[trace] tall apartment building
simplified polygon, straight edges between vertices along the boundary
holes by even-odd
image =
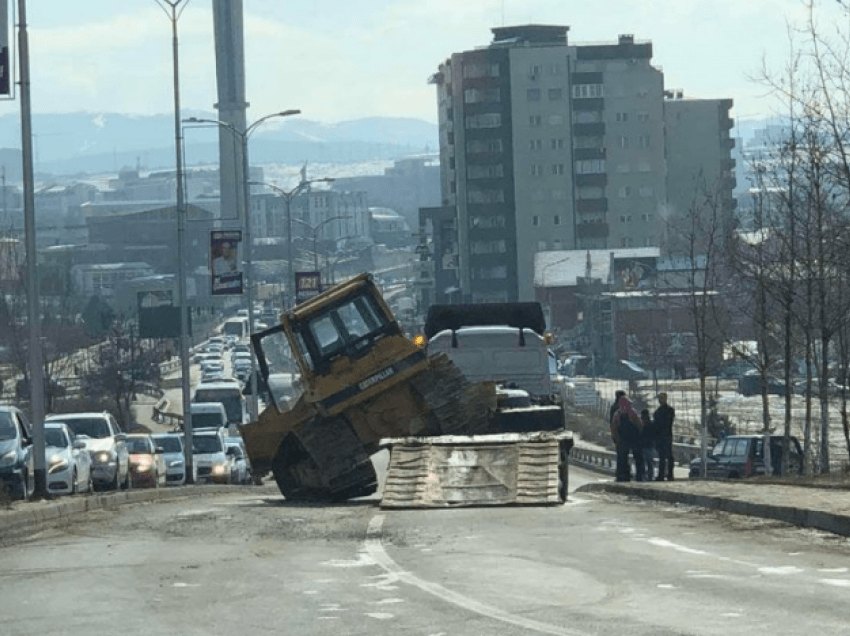
[[[736,160],[731,157],[736,141],[730,134],[734,123],[729,113],[733,105],[731,99],[685,99],[682,91],[667,91],[664,106],[664,115],[666,136],[667,180],[667,208],[672,218],[686,216],[693,205],[706,195],[716,202],[720,219],[728,231],[736,224],[735,215],[737,203],[734,197],[734,190],[737,184],[736,173]]]
[[[534,299],[534,254],[540,251],[659,246],[666,226],[666,188],[663,72],[651,64],[652,45],[624,34],[613,44],[569,46],[567,26],[530,25],[493,28],[493,42],[487,47],[456,53],[443,63],[430,81],[437,86],[440,135],[442,207],[455,214],[457,242],[442,245],[443,253],[434,256],[438,270],[443,262],[457,263],[455,280],[466,302],[492,302]],[[442,289],[436,289],[437,302],[448,300]]]

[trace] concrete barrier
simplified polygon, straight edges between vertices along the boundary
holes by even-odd
[[[182,498],[220,494],[230,494],[244,490],[247,486],[237,485],[194,485],[186,486],[141,489],[65,497],[45,502],[19,502],[14,505],[14,509],[0,512],[0,546],[26,538],[47,528],[65,524],[70,517],[89,511],[114,509],[121,505],[157,501],[175,500]],[[250,492],[262,492],[266,489],[258,489]],[[276,487],[273,492],[279,494]],[[272,491],[270,482],[268,490]]]

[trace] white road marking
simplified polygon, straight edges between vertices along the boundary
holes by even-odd
[[[384,620],[390,619],[394,617],[394,614],[382,613],[366,613],[365,615],[375,619]]]
[[[848,572],[848,567],[840,567],[838,568],[824,568],[818,569],[818,572],[825,573],[843,573]]]
[[[844,579],[820,579],[820,582],[830,585],[840,587],[850,587],[850,580]]]
[[[381,600],[372,602],[373,604],[380,605],[392,604],[405,602],[405,600],[400,598],[386,598]]]
[[[175,582],[172,587],[179,588],[196,587],[200,587],[200,584],[193,584],[182,582]]]
[[[778,567],[762,567],[758,568],[758,571],[763,574],[769,574],[784,575],[801,573],[805,570],[794,566],[780,566]]]
[[[381,541],[380,534],[385,515],[377,515],[370,520],[364,545],[367,552],[377,564],[389,574],[394,575],[395,579],[416,587],[425,592],[459,607],[492,619],[537,632],[557,636],[588,636],[586,632],[555,626],[514,614],[472,599],[432,582],[422,579],[398,565],[385,551]]]
[[[676,551],[699,555],[709,555],[705,551],[687,547],[679,544],[674,543],[668,540],[655,537],[646,540],[651,544],[660,547],[664,547],[671,548]]]

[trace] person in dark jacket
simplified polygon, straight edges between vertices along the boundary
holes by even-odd
[[[673,431],[673,425],[675,417],[675,410],[667,402],[668,398],[666,392],[662,392],[657,395],[660,405],[653,415],[653,421],[657,435],[656,447],[659,457],[659,472],[656,481],[662,481],[666,478],[669,482],[674,479],[673,472],[674,465],[672,449]]]
[[[641,434],[642,422],[625,395],[619,398],[618,402],[611,421],[611,433],[616,445],[617,453],[616,481],[631,481],[631,472],[629,460],[630,452],[633,456],[636,469],[636,481],[644,481],[644,463],[641,448]]]
[[[655,464],[655,454],[657,443],[657,431],[655,426],[650,417],[649,410],[645,408],[640,412],[640,417],[643,424],[641,434],[641,445],[642,453],[645,465],[645,480],[649,481],[653,480]]]

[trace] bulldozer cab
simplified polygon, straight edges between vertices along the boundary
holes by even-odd
[[[281,324],[252,336],[261,374],[265,380],[275,370],[297,370],[300,374],[305,396],[308,401],[321,404],[329,396],[337,394],[343,389],[357,388],[387,361],[397,358],[399,346],[415,351],[405,337],[368,273],[361,275],[283,314]]]

